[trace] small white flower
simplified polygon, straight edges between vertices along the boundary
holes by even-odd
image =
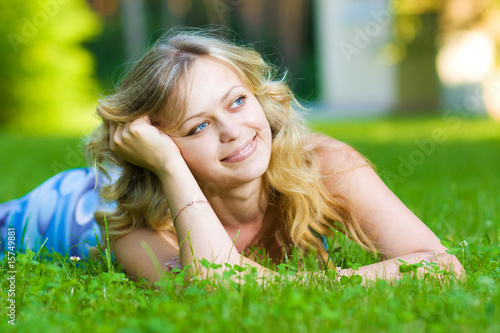
[[[462,247],[466,247],[468,244],[466,240],[462,240],[464,241],[460,242],[460,244]]]
[[[342,271],[341,267],[336,267],[337,276],[337,280],[340,284],[341,278],[344,275]]]
[[[70,260],[76,262],[80,261],[80,257],[78,256],[72,256],[71,255]]]

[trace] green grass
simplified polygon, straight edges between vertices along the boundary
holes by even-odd
[[[414,279],[410,273],[395,284],[379,281],[368,287],[361,287],[355,280],[338,283],[317,279],[299,282],[283,281],[260,286],[250,276],[243,286],[216,278],[185,283],[181,274],[163,279],[157,291],[143,283],[129,281],[117,266],[104,260],[92,260],[76,263],[62,257],[47,259],[34,258],[34,253],[18,254],[16,264],[16,328],[7,323],[5,300],[0,306],[0,331],[32,332],[36,331],[67,332],[89,331],[94,332],[335,332],[497,332],[500,328],[500,241],[498,233],[500,222],[500,124],[486,119],[471,119],[451,122],[438,117],[419,117],[357,122],[315,123],[313,128],[353,145],[373,162],[381,176],[401,199],[442,239],[450,244],[452,250],[463,263],[468,275],[466,283],[447,276],[439,280],[430,272],[425,280]],[[80,140],[68,138],[34,138],[16,137],[0,134],[0,201],[8,200],[24,194],[64,166],[70,168],[85,165],[77,153]],[[346,266],[371,263],[376,259],[342,238],[342,250],[331,255],[336,264]],[[0,295],[6,300],[8,287],[5,272],[9,269],[4,259]],[[293,271],[297,258],[277,269]],[[305,267],[315,270],[316,262],[305,257]],[[427,140],[427,150],[418,147],[422,140]],[[446,137],[432,141],[436,131]]]

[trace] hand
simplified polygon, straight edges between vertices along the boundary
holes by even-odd
[[[148,116],[144,116],[126,124],[109,123],[109,129],[110,141],[109,143],[111,151],[130,163],[147,169],[159,175],[168,161],[179,157],[182,158],[180,151],[174,141],[166,134],[162,132],[152,124]]]

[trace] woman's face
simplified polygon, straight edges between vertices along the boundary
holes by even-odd
[[[179,148],[187,164],[203,190],[212,194],[228,186],[235,186],[254,181],[258,181],[267,169],[270,160],[272,139],[270,126],[257,99],[247,88],[234,71],[222,62],[210,57],[200,57],[193,64],[188,74],[186,85],[181,85],[178,90],[183,90],[183,86],[188,86],[188,107],[186,116],[180,128],[171,134],[172,138]]]

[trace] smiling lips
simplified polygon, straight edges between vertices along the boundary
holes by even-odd
[[[257,136],[254,136],[254,137],[243,144],[223,159],[222,158],[221,162],[230,163],[234,163],[239,162],[244,160],[250,156],[254,153],[257,147]]]

